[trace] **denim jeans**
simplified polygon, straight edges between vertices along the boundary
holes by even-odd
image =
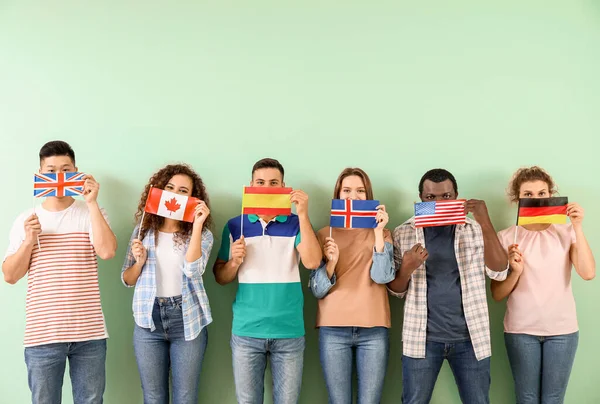
[[[402,403],[407,404],[426,404],[430,402],[436,381],[444,360],[447,359],[457,384],[461,401],[466,404],[489,404],[490,374],[490,357],[478,361],[475,355],[473,347],[470,341],[455,343],[442,343],[426,341],[426,357],[421,359],[410,358],[406,356],[402,356],[403,386]]]
[[[516,404],[560,404],[564,402],[564,398],[578,344],[579,332],[571,334],[543,337],[524,334],[515,334],[505,333],[505,342],[515,384]]]
[[[185,340],[180,296],[176,297],[156,298],[152,315],[156,329],[152,332],[148,329],[135,325],[133,338],[135,355],[140,375],[145,404],[169,404],[169,370],[171,370],[172,394],[172,404],[196,404],[198,400],[198,390],[202,363],[207,344],[207,327],[203,328],[198,337],[190,341]]]
[[[389,349],[388,329],[384,327],[365,328],[359,327],[319,327],[319,342],[320,358],[329,395],[329,404],[352,404],[352,374],[354,352],[356,356],[356,362],[358,385],[358,404],[378,404],[381,399],[388,359]]]
[[[285,339],[262,339],[232,335],[231,342],[234,377],[238,404],[262,404],[264,397],[264,378],[267,360],[267,356],[270,356],[273,382],[273,404],[296,404],[299,398],[302,380],[303,362],[305,343],[304,337]]]
[[[66,362],[68,358],[74,404],[102,404],[105,385],[106,339],[68,343],[56,343],[25,348],[24,356],[28,372],[28,381],[32,396],[32,404],[60,404],[62,399],[62,388]]]

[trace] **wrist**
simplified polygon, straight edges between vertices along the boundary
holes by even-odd
[[[34,247],[37,241],[37,238],[35,238],[31,240],[27,238],[24,241],[23,239],[23,244],[27,247]]]
[[[98,204],[96,199],[92,200],[86,200],[86,205],[87,203],[88,208],[99,208]]]

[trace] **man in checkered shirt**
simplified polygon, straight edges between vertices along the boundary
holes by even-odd
[[[500,243],[490,219],[484,201],[471,199],[465,203],[465,211],[473,214],[474,220],[466,218],[466,224],[420,228],[416,228],[414,217],[397,227],[393,233],[396,279],[389,284],[390,293],[405,299],[403,334],[403,388],[402,403],[407,404],[429,403],[443,360],[447,360],[453,372],[462,402],[470,404],[489,404],[491,343],[486,293],[486,275],[499,282],[506,278],[508,266],[507,254]],[[419,184],[420,199],[424,202],[431,201],[454,200],[458,198],[458,188],[454,176],[444,169],[432,169],[424,175]]]

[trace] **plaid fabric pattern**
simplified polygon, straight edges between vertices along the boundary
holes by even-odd
[[[491,356],[491,345],[489,319],[486,291],[486,275],[492,279],[502,281],[507,277],[507,269],[501,272],[492,271],[485,266],[483,233],[479,224],[470,218],[466,218],[466,224],[456,225],[455,240],[455,249],[460,275],[464,313],[471,340],[477,359],[481,360]],[[425,358],[426,349],[427,313],[427,283],[424,263],[412,275],[407,291],[400,293],[389,292],[398,297],[406,297],[404,312],[403,335],[403,355],[414,358]],[[395,267],[399,271],[404,252],[410,249],[418,242],[424,245],[424,235],[423,228],[415,228],[415,218],[413,217],[395,229],[393,233]]]
[[[190,263],[186,262],[181,269],[183,278],[182,295],[182,306],[185,340],[189,341],[195,339],[200,333],[203,328],[212,322],[212,317],[208,299],[202,277],[206,267],[214,241],[212,233],[208,229],[204,229],[202,235],[202,256],[197,260]],[[156,328],[152,318],[152,312],[156,295],[156,244],[154,232],[148,231],[142,242],[147,251],[147,260],[135,286],[132,306],[135,323],[142,328],[148,328],[153,332]],[[136,226],[131,237],[121,275],[121,280],[126,287],[133,287],[125,283],[123,279],[123,272],[135,263],[135,259],[131,251],[131,243],[138,235],[138,226]],[[185,246],[186,251],[189,245],[189,239]]]

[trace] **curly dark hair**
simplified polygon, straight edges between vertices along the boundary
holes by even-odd
[[[520,189],[523,183],[534,181],[542,181],[547,184],[550,195],[551,196],[555,195],[558,191],[553,179],[545,170],[538,166],[534,166],[530,167],[524,167],[516,171],[511,180],[507,192],[509,197],[512,202],[519,202]]]
[[[164,189],[172,177],[179,174],[185,175],[192,179],[193,185],[191,196],[198,198],[205,202],[210,210],[210,201],[204,184],[200,176],[187,164],[175,164],[168,165],[157,172],[150,178],[141,196],[137,211],[135,215],[136,222],[139,223],[143,215],[150,188],[152,187]],[[141,225],[141,232],[140,239],[143,240],[148,231],[152,230],[157,234],[164,221],[164,217],[150,214],[144,215],[144,221]],[[177,244],[183,244],[188,240],[191,235],[193,224],[181,221],[178,233],[177,231],[174,239]],[[212,227],[212,216],[209,215],[205,222],[203,227],[208,229]]]

